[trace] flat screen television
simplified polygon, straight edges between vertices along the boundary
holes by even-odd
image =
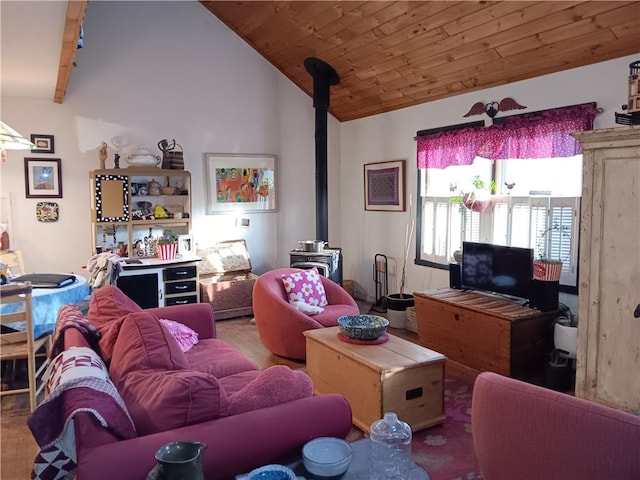
[[[503,246],[485,243],[463,242],[461,277],[461,286],[464,288],[487,291],[525,299],[529,299],[530,287],[533,275],[533,249]]]

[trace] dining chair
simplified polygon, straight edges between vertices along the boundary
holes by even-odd
[[[49,355],[51,348],[51,334],[35,339],[32,318],[32,287],[30,282],[14,283],[0,286],[0,304],[21,303],[25,305],[21,311],[0,315],[0,324],[19,322],[24,322],[26,331],[14,331],[0,334],[0,360],[5,361],[24,359],[27,361],[27,388],[22,383],[18,385],[4,374],[2,379],[3,387],[0,396],[28,393],[31,413],[36,408],[38,396],[44,387],[43,375],[49,363]],[[15,375],[15,362],[13,362],[13,370]]]
[[[20,250],[10,250],[5,252],[0,253],[0,263],[5,264],[10,272],[8,276],[7,280],[11,280],[11,278],[17,277],[26,273],[22,253]]]

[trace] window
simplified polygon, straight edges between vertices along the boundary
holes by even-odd
[[[579,106],[520,116],[507,129],[508,117],[499,119],[505,126],[478,127],[470,124],[448,127],[439,131],[418,131],[418,189],[419,195],[416,237],[416,263],[446,269],[453,258],[454,251],[461,249],[464,240],[535,249],[535,257],[558,259],[564,261],[560,282],[566,292],[577,293],[577,277],[579,217],[582,171],[582,156],[567,132],[591,129],[596,110],[594,103]],[[474,178],[479,178],[487,185],[494,181],[495,189],[489,208],[481,213],[467,208],[459,202],[461,192],[472,192]],[[550,120],[544,133],[528,126],[527,117],[533,126],[542,117]],[[562,117],[570,111],[568,123],[562,125]],[[535,136],[549,133],[548,137]],[[585,122],[575,121],[583,117]]]
[[[430,193],[428,189],[421,197],[421,211],[418,240],[419,252],[418,260],[432,266],[440,265],[444,266],[453,260],[453,253],[461,248],[463,241],[483,242],[509,246],[533,248],[537,257],[543,257],[563,260],[561,284],[575,287],[577,283],[577,235],[573,232],[578,232],[580,198],[575,196],[533,195],[494,195],[492,204],[489,209],[481,213],[473,211],[450,199],[456,194],[438,196]],[[423,186],[428,183],[427,179],[430,169],[420,171],[420,182]]]

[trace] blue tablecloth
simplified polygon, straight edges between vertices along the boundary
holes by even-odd
[[[77,282],[65,287],[59,288],[34,288],[32,296],[32,305],[33,309],[32,316],[34,327],[34,334],[35,338],[53,332],[56,322],[58,310],[62,305],[78,303],[90,294],[90,292],[87,280],[82,275],[76,275]],[[19,311],[24,308],[23,304],[13,303],[9,304],[0,305],[0,314],[13,313]],[[6,324],[6,326],[22,331],[26,330],[23,322],[14,323]]]

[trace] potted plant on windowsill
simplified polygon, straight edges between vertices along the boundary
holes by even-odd
[[[170,260],[175,259],[177,251],[178,243],[178,235],[171,230],[163,231],[163,235],[159,237],[156,241],[156,250],[158,258],[162,260]]]
[[[559,281],[561,276],[563,261],[558,258],[551,258],[548,254],[548,237],[553,232],[559,232],[561,237],[570,237],[569,226],[555,224],[540,233],[537,240],[536,249],[537,258],[533,262],[533,271],[535,280],[546,281]]]
[[[479,175],[477,175],[472,179],[473,189],[468,192],[462,192],[458,195],[450,198],[450,202],[460,204],[461,208],[465,207],[470,210],[478,212],[483,212],[491,205],[492,201],[491,195],[497,190],[497,186],[494,180],[490,181],[488,185],[481,179]]]

